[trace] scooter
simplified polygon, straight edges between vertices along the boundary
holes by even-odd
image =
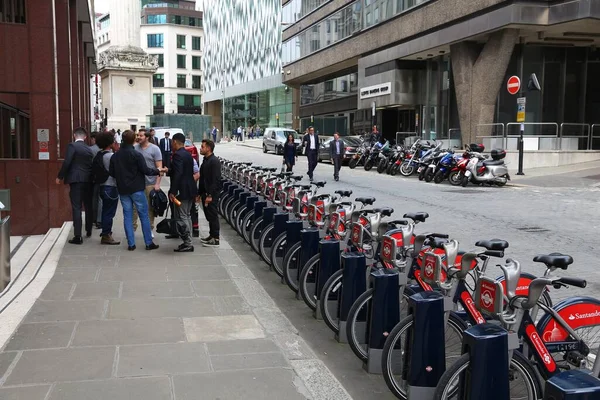
[[[502,149],[493,149],[490,153],[492,160],[485,159],[480,161],[478,157],[472,157],[469,161],[461,185],[465,188],[469,182],[480,184],[487,184],[500,186],[504,186],[510,178],[507,167],[503,160],[506,155],[506,151]]]

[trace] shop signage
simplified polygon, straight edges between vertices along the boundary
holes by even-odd
[[[519,122],[525,122],[526,102],[526,98],[524,97],[519,97],[521,98],[517,98],[517,116],[516,121]]]
[[[391,82],[381,84],[367,87],[360,89],[360,100],[364,99],[381,96],[387,95],[391,95]]]
[[[507,84],[507,89],[509,93],[509,94],[514,95],[518,93],[519,92],[521,83],[519,77],[515,76],[512,76],[508,79]]]

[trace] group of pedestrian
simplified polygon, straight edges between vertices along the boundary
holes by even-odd
[[[160,142],[160,147],[156,145],[151,130],[140,129],[137,134],[130,129],[121,133],[121,146],[117,149],[114,132],[92,133],[92,145],[86,145],[87,132],[83,127],[74,130],[74,141],[68,145],[64,161],[56,179],[57,184],[68,183],[70,187],[70,197],[73,217],[74,235],[69,244],[83,244],[83,231],[82,210],[85,209],[85,237],[91,237],[94,222],[100,221],[101,243],[108,245],[119,245],[120,241],[113,238],[113,220],[120,200],[123,209],[124,229],[129,251],[136,250],[135,231],[140,220],[146,250],[153,250],[160,247],[153,242],[155,217],[152,198],[160,192],[162,175],[168,174],[170,181],[168,196],[172,206],[174,218],[182,221],[183,229],[169,236],[182,238],[183,242],[175,251],[180,252],[195,251],[191,241],[192,231],[191,212],[197,202],[201,201],[210,227],[210,235],[200,240],[204,246],[219,246],[219,223],[216,206],[221,189],[220,162],[214,155],[214,141],[204,139],[200,151],[204,158],[201,168],[185,148],[185,135],[178,133],[169,138],[168,132]],[[97,211],[100,217],[97,221],[93,213],[96,194],[99,200]]]
[[[302,141],[302,146],[308,162],[308,170],[307,174],[311,182],[314,180],[314,170],[318,164],[319,154],[319,137],[312,126],[307,129]],[[345,143],[340,137],[339,132],[334,132],[334,139],[330,142],[329,149],[330,160],[334,168],[334,180],[339,182],[339,172],[341,168],[345,152]],[[297,146],[294,141],[294,136],[289,134],[284,145],[283,154],[283,162],[288,172],[292,171],[297,159]]]

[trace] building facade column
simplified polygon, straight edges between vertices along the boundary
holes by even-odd
[[[479,125],[493,123],[497,96],[499,91],[519,35],[518,30],[512,29],[506,29],[492,33],[483,47],[474,42],[462,42],[452,45],[450,49],[453,75],[463,144],[471,143],[479,136],[486,136],[490,134],[492,127]]]
[[[72,74],[69,41],[70,35],[70,0],[56,0],[56,13],[57,61],[58,92],[59,114],[59,145],[60,159],[65,157],[67,145],[72,140],[73,124],[72,104],[71,77]]]
[[[79,95],[80,95],[79,80],[79,60],[78,56],[79,42],[79,24],[77,20],[77,0],[70,0],[70,43],[71,75],[72,108],[73,128],[81,126],[81,117]]]

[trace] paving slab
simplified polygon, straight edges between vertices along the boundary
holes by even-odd
[[[159,252],[153,251],[151,258],[148,253],[140,252],[134,252],[118,256],[118,260],[115,266],[123,268],[128,268],[132,267],[135,268],[164,265],[172,265],[175,261],[173,254],[167,254],[163,252]],[[149,263],[149,257],[152,260]]]
[[[218,266],[222,265],[222,261],[219,257],[215,255],[211,248],[209,251],[205,250],[200,251],[199,254],[196,254],[196,250],[192,253],[179,257],[179,256],[174,258],[175,265],[188,266],[202,267],[207,266]]]
[[[166,281],[166,271],[164,267],[158,267],[148,266],[146,267],[138,267],[124,268],[120,267],[116,268],[101,268],[98,281],[153,281]]]
[[[83,282],[77,284],[73,293],[71,299],[75,300],[88,299],[103,299],[118,298],[121,284],[120,282]]]
[[[163,343],[175,343],[185,341],[186,338],[182,320],[178,318],[167,318],[153,319],[137,318],[132,320],[81,321],[78,325],[73,340],[72,346],[115,345],[140,344]]]
[[[208,296],[208,297],[215,296],[239,296],[240,294],[236,286],[232,281],[228,280],[222,280],[218,281],[193,281],[193,285],[194,291],[196,295],[201,297]]]
[[[271,353],[241,354],[235,354],[210,357],[212,366],[215,371],[234,370],[245,370],[252,369],[286,367],[288,366],[287,362],[283,355],[279,352],[275,352]]]
[[[0,353],[0,380],[1,380],[18,354],[17,352],[3,352],[5,353]]]
[[[238,316],[226,316],[210,317],[188,318],[183,318],[186,336],[189,342],[198,342],[264,338],[265,334],[257,319],[252,315],[242,315]]]
[[[144,281],[140,282],[128,282],[123,283],[121,298],[125,299],[130,298],[158,298],[181,297],[194,297],[194,292],[190,283],[185,281],[161,282]]]
[[[248,340],[222,341],[210,342],[206,343],[208,352],[211,356],[216,355],[245,354],[246,353],[266,353],[275,352],[279,350],[276,344],[271,339],[250,339]]]
[[[193,298],[189,299],[181,298],[163,298],[161,299],[139,299],[117,300],[111,300],[109,305],[108,318],[115,319],[144,318],[173,317],[191,317],[212,316],[219,315],[210,298]]]
[[[78,300],[76,301],[37,301],[25,319],[25,322],[39,322],[62,321],[69,321],[84,320],[99,319],[103,316],[104,308],[104,300]]]
[[[51,323],[36,323],[22,324],[11,338],[5,349],[8,350],[19,350],[42,349],[67,347],[71,338],[76,322],[53,322]]]
[[[89,268],[73,267],[67,267],[63,268],[57,269],[51,281],[52,282],[87,282],[94,281],[96,277],[98,268],[96,267]]]
[[[70,296],[72,288],[73,290],[76,283],[66,282],[50,282],[46,287],[40,296],[41,299],[46,300],[68,300]]]
[[[178,344],[148,345],[140,346],[123,346],[119,348],[119,359],[117,371],[117,377],[124,377],[167,375],[210,372],[211,367],[204,343],[180,343]]]
[[[306,391],[290,369],[276,368],[278,369],[266,369],[242,371],[231,371],[202,374],[192,374],[173,377],[176,400],[204,400],[227,399],[262,400],[266,398],[272,399],[303,400],[309,398]]]
[[[116,379],[86,382],[62,383],[56,385],[52,391],[49,400],[104,400],[108,399],[113,400],[166,400],[171,399],[171,391],[169,377],[149,377],[147,378],[125,379]]]
[[[118,257],[113,255],[64,255],[59,261],[57,265],[58,268],[67,267],[90,268],[105,267],[114,267],[117,261]]]
[[[49,385],[45,385],[41,386],[31,386],[8,388],[0,389],[0,399],[5,400],[45,400],[48,392],[51,386]]]
[[[23,352],[19,360],[7,379],[5,385],[16,385],[57,382],[88,380],[110,378],[116,349],[112,347],[103,347],[99,348],[60,349],[52,350],[35,350]]]
[[[218,314],[223,315],[236,315],[251,314],[251,309],[248,303],[240,296],[229,296],[225,297],[211,297],[214,307]]]
[[[167,266],[167,276],[169,281],[179,281],[183,280],[187,281],[194,280],[221,280],[228,279],[229,277],[226,269],[221,266],[206,266],[202,267],[196,266]]]

